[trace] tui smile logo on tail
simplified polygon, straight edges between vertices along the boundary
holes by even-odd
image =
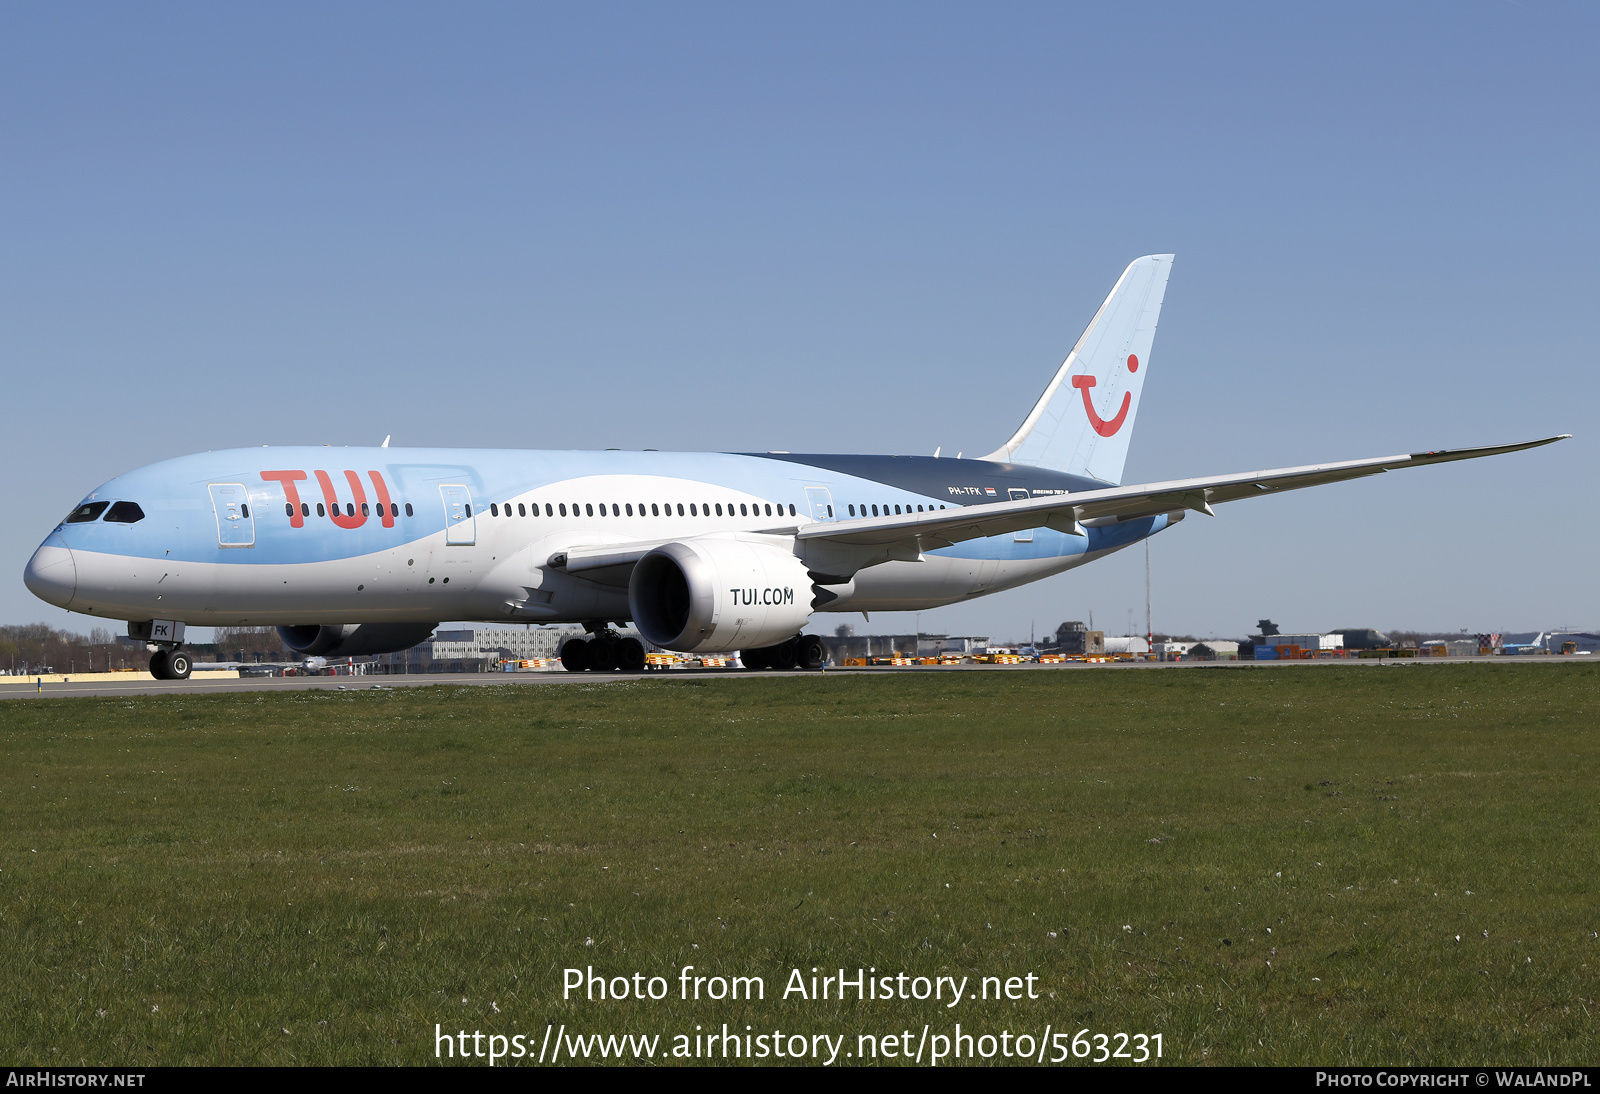
[[[1131,402],[1131,393],[1123,392],[1121,405],[1115,416],[1110,419],[1102,419],[1095,410],[1090,394],[1090,389],[1096,386],[1096,377],[1089,375],[1076,375],[1071,378],[1072,386],[1080,390],[1085,410],[1091,425],[1101,437],[1110,437],[1119,431],[1127,415]],[[1137,356],[1130,354],[1126,360],[1129,373],[1137,372],[1139,365]]]

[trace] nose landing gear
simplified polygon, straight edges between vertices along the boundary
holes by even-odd
[[[150,657],[149,670],[153,678],[160,680],[181,680],[189,678],[192,667],[192,661],[188,654],[180,649],[157,649]]]

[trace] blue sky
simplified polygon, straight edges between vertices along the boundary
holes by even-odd
[[[1158,250],[1178,254],[1126,470],[1130,481],[1576,433],[1557,447],[1228,506],[1157,537],[1152,548],[1157,629],[1239,636],[1263,615],[1293,629],[1363,626],[1478,630],[1600,625],[1595,568],[1597,126],[1596,7],[1503,2],[1393,5],[798,5],[10,4],[0,7],[0,457],[4,457],[0,622],[93,623],[34,601],[20,581],[29,552],[76,500],[116,472],[195,450],[267,443],[448,445],[986,453],[1010,434],[1128,260]],[[923,629],[1010,636],[1088,615],[1112,631],[1143,610],[1143,554],[1135,551],[1032,587],[923,615]],[[913,620],[875,615],[872,630],[910,628]]]

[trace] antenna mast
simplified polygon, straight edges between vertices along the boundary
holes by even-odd
[[[1145,544],[1146,610],[1146,618],[1147,640],[1153,653],[1153,635],[1151,603],[1150,554],[1149,541],[1146,537]]]

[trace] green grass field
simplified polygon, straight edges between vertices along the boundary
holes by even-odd
[[[845,1035],[840,1064],[866,1034],[1067,1032],[1161,1034],[1164,1064],[1592,1064],[1597,1041],[1600,666],[1476,665],[1407,667],[886,673],[94,700],[23,700],[0,703],[0,1062],[14,1064],[406,1064],[435,1060],[435,1029],[530,1036],[535,1056],[549,1023],[576,1033],[659,1033],[658,1060],[694,1029]],[[791,968],[972,978],[964,1002],[781,999]],[[562,1001],[562,969],[592,966],[608,975],[660,975],[672,986],[665,1001]],[[679,1001],[682,966],[704,976],[763,976],[764,1001]],[[1032,975],[1039,999],[974,1000],[980,977]]]

